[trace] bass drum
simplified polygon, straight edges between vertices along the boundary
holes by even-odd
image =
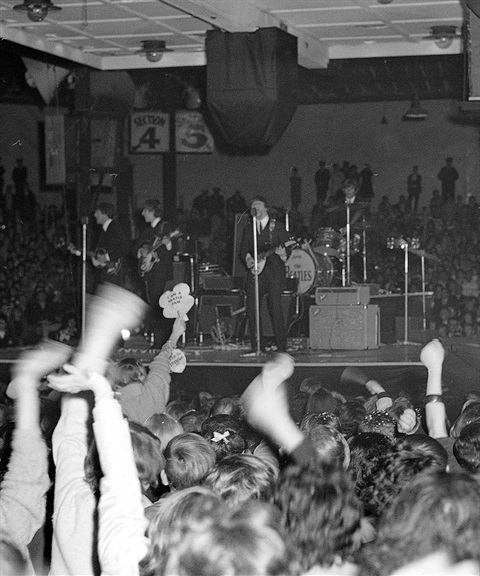
[[[310,293],[317,287],[326,287],[331,286],[336,275],[336,270],[342,264],[326,255],[318,254],[313,255],[301,248],[295,248],[286,262],[286,267],[287,277],[298,279],[298,293],[303,294]]]

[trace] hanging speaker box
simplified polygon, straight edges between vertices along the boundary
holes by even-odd
[[[207,104],[214,131],[229,146],[239,150],[257,149],[263,147],[271,147],[276,143],[290,122],[298,104],[298,69],[297,38],[278,28],[262,28],[252,33],[236,32],[232,33],[215,30],[207,30],[206,43],[207,69]]]

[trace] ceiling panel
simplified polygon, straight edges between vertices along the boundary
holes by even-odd
[[[100,69],[123,69],[188,65],[205,65],[204,39],[205,31],[215,26],[227,31],[253,31],[259,27],[278,26],[299,38],[299,65],[311,68],[325,68],[330,60],[352,58],[440,55],[461,53],[463,49],[461,40],[457,38],[447,50],[440,50],[429,36],[431,26],[446,24],[461,29],[464,17],[463,0],[394,0],[389,4],[381,4],[375,0],[87,0],[53,0],[62,10],[50,13],[42,23],[32,23],[24,12],[13,11],[13,6],[21,0],[0,0],[0,37],[13,42]],[[140,48],[141,40],[156,39],[166,40],[167,46],[174,52],[166,54],[160,62],[153,64],[147,63],[143,56],[134,54]]]

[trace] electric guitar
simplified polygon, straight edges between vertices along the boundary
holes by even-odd
[[[94,267],[105,269],[106,274],[116,275],[120,272],[122,265],[122,259],[120,258],[114,261],[110,259],[108,252],[104,249],[99,249],[95,251],[87,251],[86,254],[91,260]],[[75,245],[71,243],[67,245],[67,250],[72,254],[79,257],[83,254]]]
[[[168,235],[160,237],[161,236],[156,236],[151,244],[145,244],[139,248],[137,253],[139,274],[143,277],[146,273],[150,272],[155,264],[160,261],[160,259],[157,250],[160,246],[164,245],[166,246],[172,239],[181,234],[180,230],[177,229]]]
[[[286,248],[297,244],[297,242],[294,238],[284,243],[274,247],[268,250],[264,251],[258,253],[258,274],[261,274],[265,267],[267,258],[275,253],[278,248],[282,247]],[[256,273],[255,268],[254,258],[248,253],[246,256],[245,261],[247,268],[254,274]]]

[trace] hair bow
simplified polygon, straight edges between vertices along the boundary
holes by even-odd
[[[230,435],[229,431],[227,430],[222,434],[216,431],[213,434],[212,442],[218,443],[223,441],[225,444],[229,444],[228,436]]]

